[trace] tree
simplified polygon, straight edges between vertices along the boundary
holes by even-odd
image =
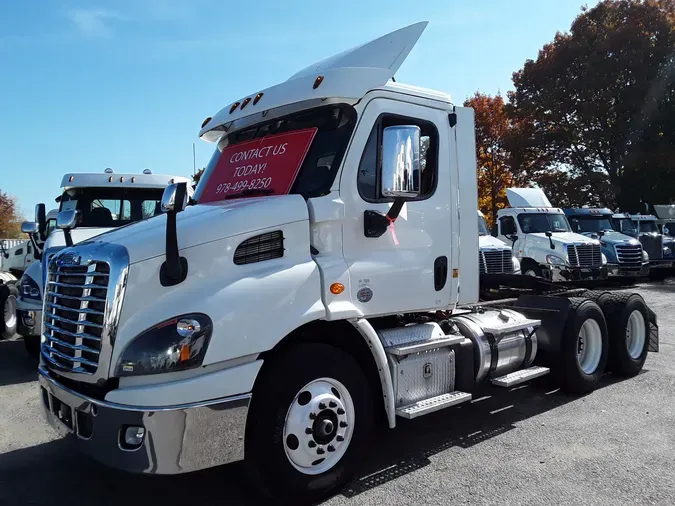
[[[21,224],[24,220],[17,208],[16,199],[3,192],[0,189],[0,238],[19,238],[23,237],[23,233],[21,231]]]
[[[498,94],[494,97],[477,92],[463,103],[465,107],[473,107],[475,114],[476,152],[477,161],[478,201],[479,208],[485,215],[489,226],[495,223],[498,210],[506,206],[507,202],[505,189],[513,185],[514,177],[510,164],[511,158],[504,145],[510,126],[505,111],[505,105],[502,96]]]
[[[196,188],[197,184],[198,184],[205,169],[206,168],[199,168],[196,173],[191,176],[193,184],[193,189]]]
[[[668,202],[675,191],[675,67],[675,0],[605,0],[591,9],[584,8],[572,25],[569,33],[558,33],[552,42],[542,47],[536,61],[528,60],[522,69],[513,75],[515,91],[509,93],[508,114],[514,127],[506,144],[530,182],[555,190],[552,202],[558,205],[579,204],[619,206],[624,210],[639,210],[641,201]]]

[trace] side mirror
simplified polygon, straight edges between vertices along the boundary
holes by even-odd
[[[186,191],[182,192],[184,197],[181,202],[177,203],[176,200],[179,185],[181,184],[186,185],[186,183],[175,183],[166,187],[161,198],[161,206],[162,212],[180,212],[184,210],[187,205],[188,196]]]
[[[56,227],[65,230],[69,230],[75,228],[80,214],[79,210],[66,210],[58,213],[56,221]]]
[[[32,235],[37,233],[39,229],[38,224],[37,222],[33,222],[25,221],[22,223],[21,230],[22,232],[27,234]]]
[[[37,225],[38,229],[36,232],[39,232],[42,240],[47,239],[44,236],[46,225],[46,209],[44,203],[40,203],[35,206],[35,216],[34,220]]]
[[[382,143],[382,166],[380,182],[380,192],[383,197],[403,199],[411,199],[420,196],[421,180],[420,147],[421,132],[419,126],[407,126],[392,126],[384,129]]]

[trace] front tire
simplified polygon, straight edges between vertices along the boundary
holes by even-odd
[[[543,277],[543,271],[540,266],[533,263],[528,262],[525,267],[521,267],[522,274],[527,276],[538,277]]]
[[[2,322],[0,322],[0,337],[3,339],[10,339],[16,334],[18,321],[17,318],[17,305],[18,289],[12,284],[4,284],[0,286],[0,308],[2,308],[3,318]]]
[[[367,446],[373,423],[373,396],[365,375],[354,358],[345,352],[333,346],[318,344],[300,344],[277,357],[261,374],[254,389],[246,434],[246,459],[254,476],[267,490],[270,495],[296,504],[318,500],[338,490],[349,480],[359,462],[360,456]]]
[[[597,386],[604,372],[608,355],[608,334],[606,320],[600,307],[592,300],[580,298],[570,298],[572,305],[563,332],[557,375],[563,389],[569,393],[578,394],[583,394],[593,391]]]

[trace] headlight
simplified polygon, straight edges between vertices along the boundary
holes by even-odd
[[[547,255],[546,258],[547,263],[553,265],[565,265],[565,260],[555,255]]]
[[[20,296],[25,299],[41,300],[40,290],[36,282],[28,275],[24,274],[21,278],[20,283]]]
[[[607,264],[607,258],[605,254],[603,253],[601,253],[602,262],[602,266],[603,265]]]
[[[642,252],[642,259],[644,262],[648,262],[649,261],[649,257],[648,253],[644,250]]]
[[[514,273],[519,274],[521,273],[521,268],[519,260],[514,256],[512,258],[513,265],[513,269]]]
[[[135,337],[123,352],[116,368],[117,377],[154,374],[171,372],[199,367],[202,363],[209,343],[212,331],[212,323],[210,318],[204,314],[194,313],[179,316],[163,322],[147,330]]]
[[[665,247],[664,246],[663,251],[664,256],[670,256],[671,254],[671,249],[669,247]]]

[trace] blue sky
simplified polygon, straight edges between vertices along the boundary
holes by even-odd
[[[117,172],[138,172],[147,167],[158,173],[185,175],[192,174],[192,143],[196,143],[197,167],[205,165],[214,147],[196,137],[202,121],[233,100],[283,80],[313,62],[413,22],[429,20],[429,26],[396,77],[398,81],[447,91],[458,104],[477,90],[492,94],[511,89],[511,75],[559,31],[568,29],[584,0],[353,0],[313,1],[143,0],[58,1],[32,0],[5,2],[0,7],[0,189],[18,198],[21,210],[30,218],[34,204],[46,201],[48,210],[53,207],[63,173],[98,171],[110,166]]]

